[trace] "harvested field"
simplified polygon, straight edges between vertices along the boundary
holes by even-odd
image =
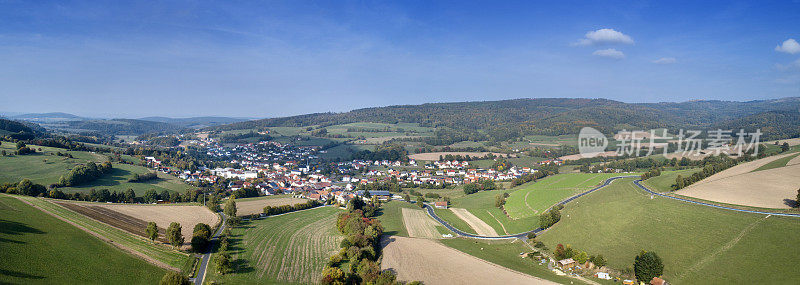
[[[449,208],[459,218],[463,220],[471,226],[476,231],[478,235],[487,236],[499,236],[495,230],[489,225],[465,209],[461,208]]]
[[[409,155],[409,159],[428,161],[434,161],[439,160],[439,156],[445,156],[449,154],[454,156],[457,155],[465,156],[468,155],[471,157],[483,157],[490,153],[488,152],[433,152],[429,153],[420,153]],[[492,153],[496,156],[502,157],[506,157],[508,155],[501,153]]]
[[[402,208],[403,221],[410,237],[429,238],[433,239],[442,238],[436,228],[438,224],[430,217],[427,214],[424,210],[411,209],[407,208]]]
[[[591,157],[613,157],[617,156],[617,155],[616,151],[605,151],[607,152],[598,153]],[[563,161],[570,160],[576,160],[580,159],[584,157],[579,154],[575,154],[571,155],[567,155],[558,158],[561,160],[565,160]]]
[[[791,208],[796,197],[798,185],[800,185],[800,164],[794,165],[718,178],[704,183],[697,183],[675,193],[681,195],[724,203],[766,208]],[[708,178],[715,178],[715,174]]]
[[[381,264],[382,269],[390,269],[397,272],[398,280],[405,281],[411,281],[418,280],[430,285],[435,284],[558,284],[552,282],[511,270],[464,253],[443,245],[436,241],[424,239],[409,238],[393,236],[389,237],[385,236],[382,241],[384,255]]]
[[[764,165],[776,160],[796,153],[791,153],[789,154],[775,155],[749,162],[740,164],[720,172],[702,180],[693,184],[689,188],[711,182],[731,177],[748,173],[753,171]]]
[[[798,156],[792,159],[788,162],[787,162],[786,166],[788,166],[800,164],[800,156]]]
[[[55,203],[68,209],[102,222],[140,236],[145,236],[145,229],[147,225],[146,221],[124,214],[101,207],[95,205],[87,204],[69,203],[57,201]],[[166,241],[165,236],[159,236],[159,240]],[[161,232],[165,230],[163,227],[160,227]]]
[[[206,208],[201,206],[142,205],[117,204],[87,203],[58,201],[55,203],[94,219],[137,235],[144,236],[144,232],[147,222],[156,222],[160,230],[161,240],[166,228],[172,222],[177,222],[181,224],[182,228],[182,233],[185,239],[185,244],[188,244],[191,238],[193,227],[198,223],[205,223],[213,227],[219,220],[218,216]]]
[[[241,215],[245,215],[258,214],[263,213],[263,208],[267,206],[273,206],[292,205],[301,203],[305,203],[307,200],[305,199],[289,197],[273,198],[262,198],[238,200],[236,201],[237,207],[237,214],[241,216]]]

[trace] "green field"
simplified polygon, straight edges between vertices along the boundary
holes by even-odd
[[[540,265],[534,260],[527,258],[521,258],[520,253],[525,253],[533,251],[519,240],[507,241],[479,241],[474,239],[460,238],[449,239],[441,240],[442,244],[468,254],[510,269],[541,278],[564,284],[584,284],[579,280],[557,275],[548,269],[546,264]]]
[[[35,183],[46,185],[57,183],[60,176],[66,173],[75,166],[79,164],[83,164],[90,161],[97,162],[102,162],[108,159],[102,155],[79,151],[68,151],[64,149],[29,145],[29,147],[43,150],[34,154],[0,156],[0,183],[16,183],[24,178],[28,178]],[[8,142],[2,142],[0,149],[10,153],[17,150],[15,144]],[[57,152],[68,153],[75,157],[72,159],[54,155]]]
[[[7,284],[156,284],[167,271],[124,252],[69,224],[55,218],[32,207],[10,196],[0,194],[0,260],[0,283]]]
[[[16,183],[26,177],[36,184],[49,185],[58,182],[59,178],[77,165],[92,161],[97,162],[103,162],[107,160],[106,156],[90,152],[76,151],[68,151],[64,149],[31,145],[30,147],[43,150],[35,154],[0,157],[0,183]],[[140,183],[129,183],[128,179],[132,178],[134,174],[143,174],[153,171],[143,166],[115,163],[112,172],[95,181],[74,187],[59,188],[66,193],[82,192],[86,193],[93,189],[105,189],[122,192],[128,189],[133,189],[139,197],[151,188],[159,192],[166,190],[183,193],[194,187],[173,176],[162,173],[158,173],[159,179]],[[15,149],[15,145],[8,142],[3,142],[0,148],[9,152]],[[72,155],[74,159],[53,155],[57,152],[68,153]],[[123,160],[138,162],[138,158],[124,155]]]
[[[793,154],[795,155],[790,155],[786,157],[781,158],[768,163],[754,170],[753,171],[753,172],[777,168],[786,166],[787,163],[791,160],[796,157],[800,154]]]
[[[538,228],[538,216],[533,216],[516,219],[509,218],[502,210],[494,205],[496,195],[506,192],[510,193],[514,190],[494,190],[490,191],[483,191],[457,198],[451,200],[451,207],[456,208],[462,208],[466,209],[471,213],[492,227],[499,235],[514,234],[529,231]]]
[[[678,175],[685,177],[690,176],[696,172],[702,171],[702,168],[695,168],[693,169],[689,169],[673,171],[663,171],[660,176],[654,177],[648,179],[643,182],[646,186],[652,190],[660,192],[669,192],[673,190],[672,186],[676,184],[676,179]]]
[[[600,184],[607,179],[615,176],[636,175],[634,174],[600,173],[569,173],[550,176],[539,180],[539,181],[527,183],[514,189],[507,201],[505,208],[509,216],[513,218],[522,218],[536,216],[556,203],[576,194],[586,191]]]
[[[210,282],[219,282],[229,284],[306,284],[319,282],[324,264],[330,256],[338,251],[342,237],[335,228],[336,215],[341,211],[334,207],[325,207],[245,222],[233,229],[230,247],[235,273],[218,275],[214,265],[209,265],[206,278]]]
[[[184,253],[176,251],[165,245],[157,245],[141,237],[129,233],[119,229],[97,221],[52,203],[44,199],[25,196],[15,196],[45,210],[113,241],[127,248],[141,253],[175,268],[188,272],[195,259]]]
[[[388,235],[392,235],[408,237],[407,231],[404,225],[401,208],[419,209],[419,207],[413,204],[402,201],[391,201],[383,204],[382,203],[381,210],[377,212],[376,217],[380,220],[382,225],[384,228],[384,233]]]
[[[134,174],[145,174],[153,171],[143,166],[124,164],[114,164],[112,172],[92,182],[73,187],[58,188],[67,193],[81,192],[87,193],[92,189],[107,189],[110,191],[115,191],[122,192],[128,189],[132,189],[136,192],[137,196],[141,196],[148,190],[153,189],[160,193],[164,190],[174,191],[184,194],[187,190],[195,188],[184,182],[177,177],[159,172],[158,175],[159,179],[144,182],[134,183],[127,182],[132,178]]]
[[[696,205],[660,197],[653,197],[631,184],[632,178],[614,182],[611,186],[581,198],[567,206],[563,212],[561,221],[538,238],[551,248],[560,243],[595,254],[604,254],[612,268],[621,269],[632,267],[634,256],[641,250],[656,251],[664,261],[666,280],[674,284],[786,284],[795,283],[800,277],[800,271],[796,270],[796,260],[800,252],[800,239],[794,238],[800,230],[800,219],[735,212]]]

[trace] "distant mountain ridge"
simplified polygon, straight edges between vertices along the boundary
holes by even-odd
[[[177,125],[187,128],[200,128],[221,125],[229,124],[246,121],[249,119],[225,117],[206,116],[204,117],[175,118],[163,117],[158,116],[149,117],[139,118],[138,120],[157,122],[166,123]]]
[[[531,134],[557,135],[577,133],[581,127],[590,126],[607,133],[625,129],[685,128],[706,129],[722,125],[734,128],[755,125],[747,120],[759,120],[758,114],[772,112],[797,113],[800,108],[800,96],[778,99],[738,102],[734,101],[704,100],[681,102],[643,103],[628,103],[604,99],[554,98],[519,99],[496,101],[441,103],[431,103],[419,105],[400,105],[358,109],[341,113],[319,113],[249,121],[208,128],[216,130],[229,130],[287,126],[323,126],[359,122],[392,123],[418,123],[423,126],[438,127],[437,135],[443,142],[465,140],[484,140],[491,139],[504,140]],[[791,133],[794,126],[781,125],[774,135],[779,136]]]

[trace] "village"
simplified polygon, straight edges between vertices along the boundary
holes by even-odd
[[[192,145],[203,147],[208,156],[240,167],[210,168],[202,167],[194,171],[165,167],[160,160],[154,157],[145,157],[145,165],[162,173],[169,174],[196,185],[217,183],[219,181],[227,181],[226,190],[231,191],[248,188],[256,189],[263,196],[286,194],[323,202],[332,201],[345,202],[372,184],[391,183],[403,188],[444,188],[487,180],[496,181],[507,181],[538,172],[534,168],[513,166],[504,171],[480,168],[465,161],[427,161],[419,163],[412,158],[406,161],[372,160],[356,160],[340,162],[322,162],[318,159],[319,147],[311,146],[297,146],[270,141],[265,141],[227,146],[211,138],[191,141]],[[390,198],[389,191],[374,191],[373,195]],[[563,163],[548,160],[547,163]]]

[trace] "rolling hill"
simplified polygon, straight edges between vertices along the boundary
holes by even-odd
[[[575,134],[581,127],[590,126],[607,133],[625,129],[685,128],[704,129],[721,126],[733,129],[761,124],[765,119],[778,115],[791,121],[797,121],[800,104],[800,96],[780,99],[741,102],[729,101],[703,101],[644,103],[627,103],[604,99],[551,98],[521,99],[494,101],[446,103],[436,103],[417,105],[402,105],[359,109],[341,113],[319,113],[241,122],[209,128],[215,130],[233,130],[272,127],[326,126],[358,122],[391,123],[417,123],[421,126],[437,128],[436,136],[444,143],[466,140],[505,140],[531,134],[556,135]],[[796,124],[788,125],[780,121],[764,138],[784,138],[796,133]]]

